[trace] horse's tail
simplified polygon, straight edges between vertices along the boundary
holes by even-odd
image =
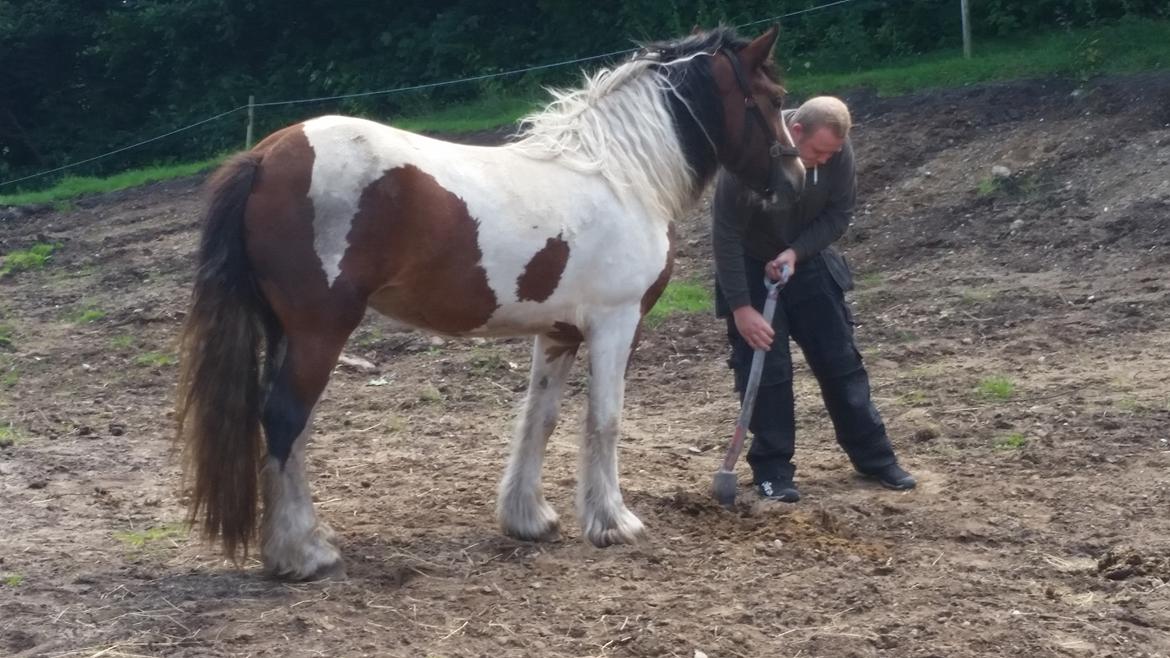
[[[193,486],[189,503],[189,521],[200,524],[203,536],[210,541],[221,540],[226,554],[235,560],[240,549],[246,557],[256,529],[259,468],[262,449],[260,423],[262,388],[260,378],[259,351],[266,329],[272,330],[271,312],[260,294],[245,254],[244,211],[262,155],[249,151],[235,156],[218,170],[208,182],[209,202],[204,224],[193,293],[181,340],[181,370],[177,400],[178,443],[183,447],[185,483]]]

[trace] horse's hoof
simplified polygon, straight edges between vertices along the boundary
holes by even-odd
[[[634,544],[645,534],[645,528],[640,519],[623,506],[616,514],[598,514],[582,520],[582,526],[586,537],[595,547],[602,548],[617,544]]]
[[[344,563],[337,545],[338,537],[328,526],[319,525],[308,537],[299,542],[287,541],[265,544],[263,558],[266,573],[273,578],[292,581],[311,581],[329,579],[345,579]]]
[[[346,576],[346,571],[340,555],[336,555],[333,559],[318,559],[299,564],[273,564],[265,560],[265,571],[267,575],[278,580],[298,582],[329,580],[344,580]]]
[[[557,514],[544,500],[536,504],[523,507],[502,505],[498,513],[501,529],[504,534],[513,538],[526,541],[546,541],[556,539],[559,535],[559,519]]]

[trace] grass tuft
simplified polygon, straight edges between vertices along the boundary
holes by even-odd
[[[53,253],[57,249],[56,245],[44,243],[38,243],[26,250],[19,250],[11,252],[4,257],[3,263],[0,267],[0,277],[4,277],[18,272],[39,270],[44,269]]]
[[[645,318],[646,325],[652,327],[658,326],[668,317],[675,314],[709,312],[713,311],[713,299],[706,285],[690,282],[670,282],[655,305],[647,314]]]
[[[1014,383],[1010,378],[999,376],[994,376],[983,380],[978,384],[977,391],[978,395],[984,399],[1004,401],[1012,397],[1015,387]]]

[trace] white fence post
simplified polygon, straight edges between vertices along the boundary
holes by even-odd
[[[247,112],[248,121],[247,125],[245,150],[251,149],[253,141],[254,127],[254,114],[255,100],[254,95],[249,95],[248,101]]]
[[[971,59],[972,53],[970,22],[968,0],[960,0],[961,5],[962,25],[963,50],[965,59]]]

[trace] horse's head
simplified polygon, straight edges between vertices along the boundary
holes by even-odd
[[[763,34],[738,49],[726,46],[717,52],[712,63],[712,74],[723,104],[723,143],[717,146],[717,155],[721,164],[754,190],[775,203],[793,204],[803,190],[805,170],[794,141],[781,116],[786,91],[778,82],[772,58],[772,50],[778,36],[778,27],[774,26]]]

